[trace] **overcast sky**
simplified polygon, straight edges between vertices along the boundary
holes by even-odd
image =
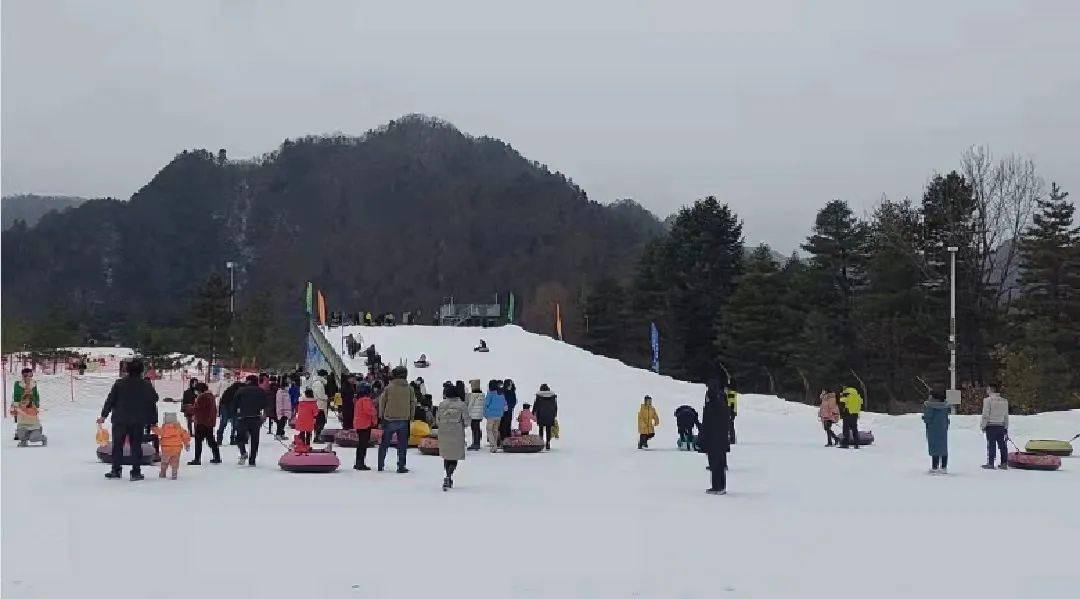
[[[2,13],[2,191],[128,198],[182,148],[226,148],[231,158],[258,155],[276,148],[284,138],[330,132],[360,133],[403,114],[419,112],[445,118],[470,134],[501,137],[525,155],[566,173],[601,203],[631,196],[662,217],[708,193],[729,202],[744,220],[746,236],[788,253],[805,237],[815,211],[832,198],[846,199],[863,212],[882,197],[917,197],[931,172],[952,169],[965,146],[987,143],[995,152],[1031,155],[1043,173],[1080,197],[1080,2],[1073,0],[827,1],[714,0],[703,2],[562,1],[524,2],[308,2],[250,1],[192,2],[3,0]]]

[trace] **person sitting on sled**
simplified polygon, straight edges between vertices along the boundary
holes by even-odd
[[[11,415],[15,418],[17,423],[16,430],[16,438],[19,440],[18,447],[26,447],[31,436],[35,432],[41,432],[42,428],[39,416],[39,410],[32,395],[28,393],[11,406]]]

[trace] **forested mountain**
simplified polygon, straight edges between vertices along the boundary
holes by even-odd
[[[2,229],[6,230],[13,226],[17,220],[23,221],[29,226],[35,225],[44,214],[53,211],[60,211],[75,207],[85,202],[87,198],[68,196],[44,196],[29,194],[19,194],[21,195],[4,196],[2,200]]]
[[[440,120],[413,114],[359,137],[311,137],[286,141],[277,151],[251,161],[234,161],[201,149],[180,153],[127,202],[96,200],[65,212],[46,215],[35,227],[18,227],[3,234],[3,306],[5,323],[63,318],[81,326],[81,333],[110,337],[130,335],[135,325],[184,326],[197,290],[212,273],[224,274],[225,261],[235,261],[238,312],[251,305],[270,312],[274,332],[298,347],[303,287],[309,279],[325,292],[330,310],[432,311],[446,295],[462,301],[485,301],[514,292],[522,325],[546,333],[553,327],[554,302],[561,301],[569,340],[579,336],[578,300],[591,280],[603,275],[622,277],[632,272],[642,246],[663,231],[658,219],[631,201],[605,206],[591,200],[568,178],[524,157],[499,139],[471,137]]]

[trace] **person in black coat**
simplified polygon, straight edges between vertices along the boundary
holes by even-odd
[[[694,431],[695,427],[700,427],[699,416],[697,411],[692,407],[688,405],[683,405],[675,410],[674,415],[676,421],[679,437],[680,449],[684,449],[691,452],[694,448]]]
[[[340,392],[342,397],[342,402],[339,414],[342,430],[353,430],[354,408],[354,403],[357,393],[358,388],[357,381],[355,374],[350,373],[345,378],[341,386]]]
[[[707,384],[706,400],[702,412],[702,420],[700,427],[699,446],[707,454],[711,476],[711,486],[706,492],[712,494],[726,494],[726,472],[727,468],[726,455],[730,448],[728,433],[730,429],[730,414],[723,387],[717,379]]]
[[[552,392],[546,383],[541,385],[535,397],[532,410],[538,426],[538,433],[541,439],[545,440],[545,449],[550,450],[552,427],[556,424],[558,407],[556,394]]]
[[[107,397],[97,422],[102,425],[105,419],[111,415],[112,427],[112,466],[110,472],[106,473],[106,478],[114,479],[122,477],[123,446],[125,438],[128,439],[133,464],[130,476],[132,481],[144,479],[141,471],[143,431],[146,426],[158,424],[157,407],[158,396],[151,382],[143,378],[143,363],[136,359],[128,362],[126,366],[127,376],[115,382]]]
[[[239,463],[247,461],[249,466],[255,466],[259,445],[261,425],[264,411],[267,405],[267,398],[266,393],[259,385],[259,377],[249,374],[246,378],[246,384],[237,390],[234,399],[235,408],[237,413],[237,442],[240,452]],[[248,437],[251,442],[250,453],[246,448]]]
[[[230,436],[229,445],[236,445],[237,428],[235,402],[235,396],[237,392],[243,385],[241,381],[236,381],[227,387],[220,397],[218,410],[219,412],[219,426],[216,434],[218,446],[223,445],[223,436],[226,425],[230,425]]]
[[[502,385],[502,391],[507,404],[507,409],[500,421],[500,438],[505,439],[511,436],[512,425],[514,420],[514,410],[517,402],[516,395],[516,387],[514,383],[511,379],[506,379]]]
[[[185,417],[189,434],[194,435],[193,421],[192,418],[195,400],[199,393],[196,390],[196,386],[200,381],[196,378],[189,379],[189,386],[183,393],[181,401],[181,410]]]

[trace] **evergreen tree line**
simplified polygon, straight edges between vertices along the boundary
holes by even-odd
[[[660,373],[697,381],[725,371],[741,391],[775,394],[813,404],[821,389],[850,385],[861,389],[871,410],[901,412],[915,408],[930,391],[949,387],[949,247],[956,248],[957,380],[966,397],[962,410],[972,410],[987,385],[996,385],[1006,393],[1017,411],[1080,408],[1080,232],[1068,194],[1054,183],[1046,190],[1031,161],[1013,156],[998,160],[983,148],[972,148],[962,155],[962,168],[930,178],[920,201],[884,199],[867,218],[859,218],[845,201],[831,200],[818,213],[800,253],[779,261],[766,245],[745,249],[741,223],[730,207],[710,196],[675,214],[669,233],[651,243],[642,254],[634,277],[622,280],[607,277],[593,285],[585,298],[586,343],[588,349],[645,368],[650,362],[649,325],[654,322],[660,332]]]

